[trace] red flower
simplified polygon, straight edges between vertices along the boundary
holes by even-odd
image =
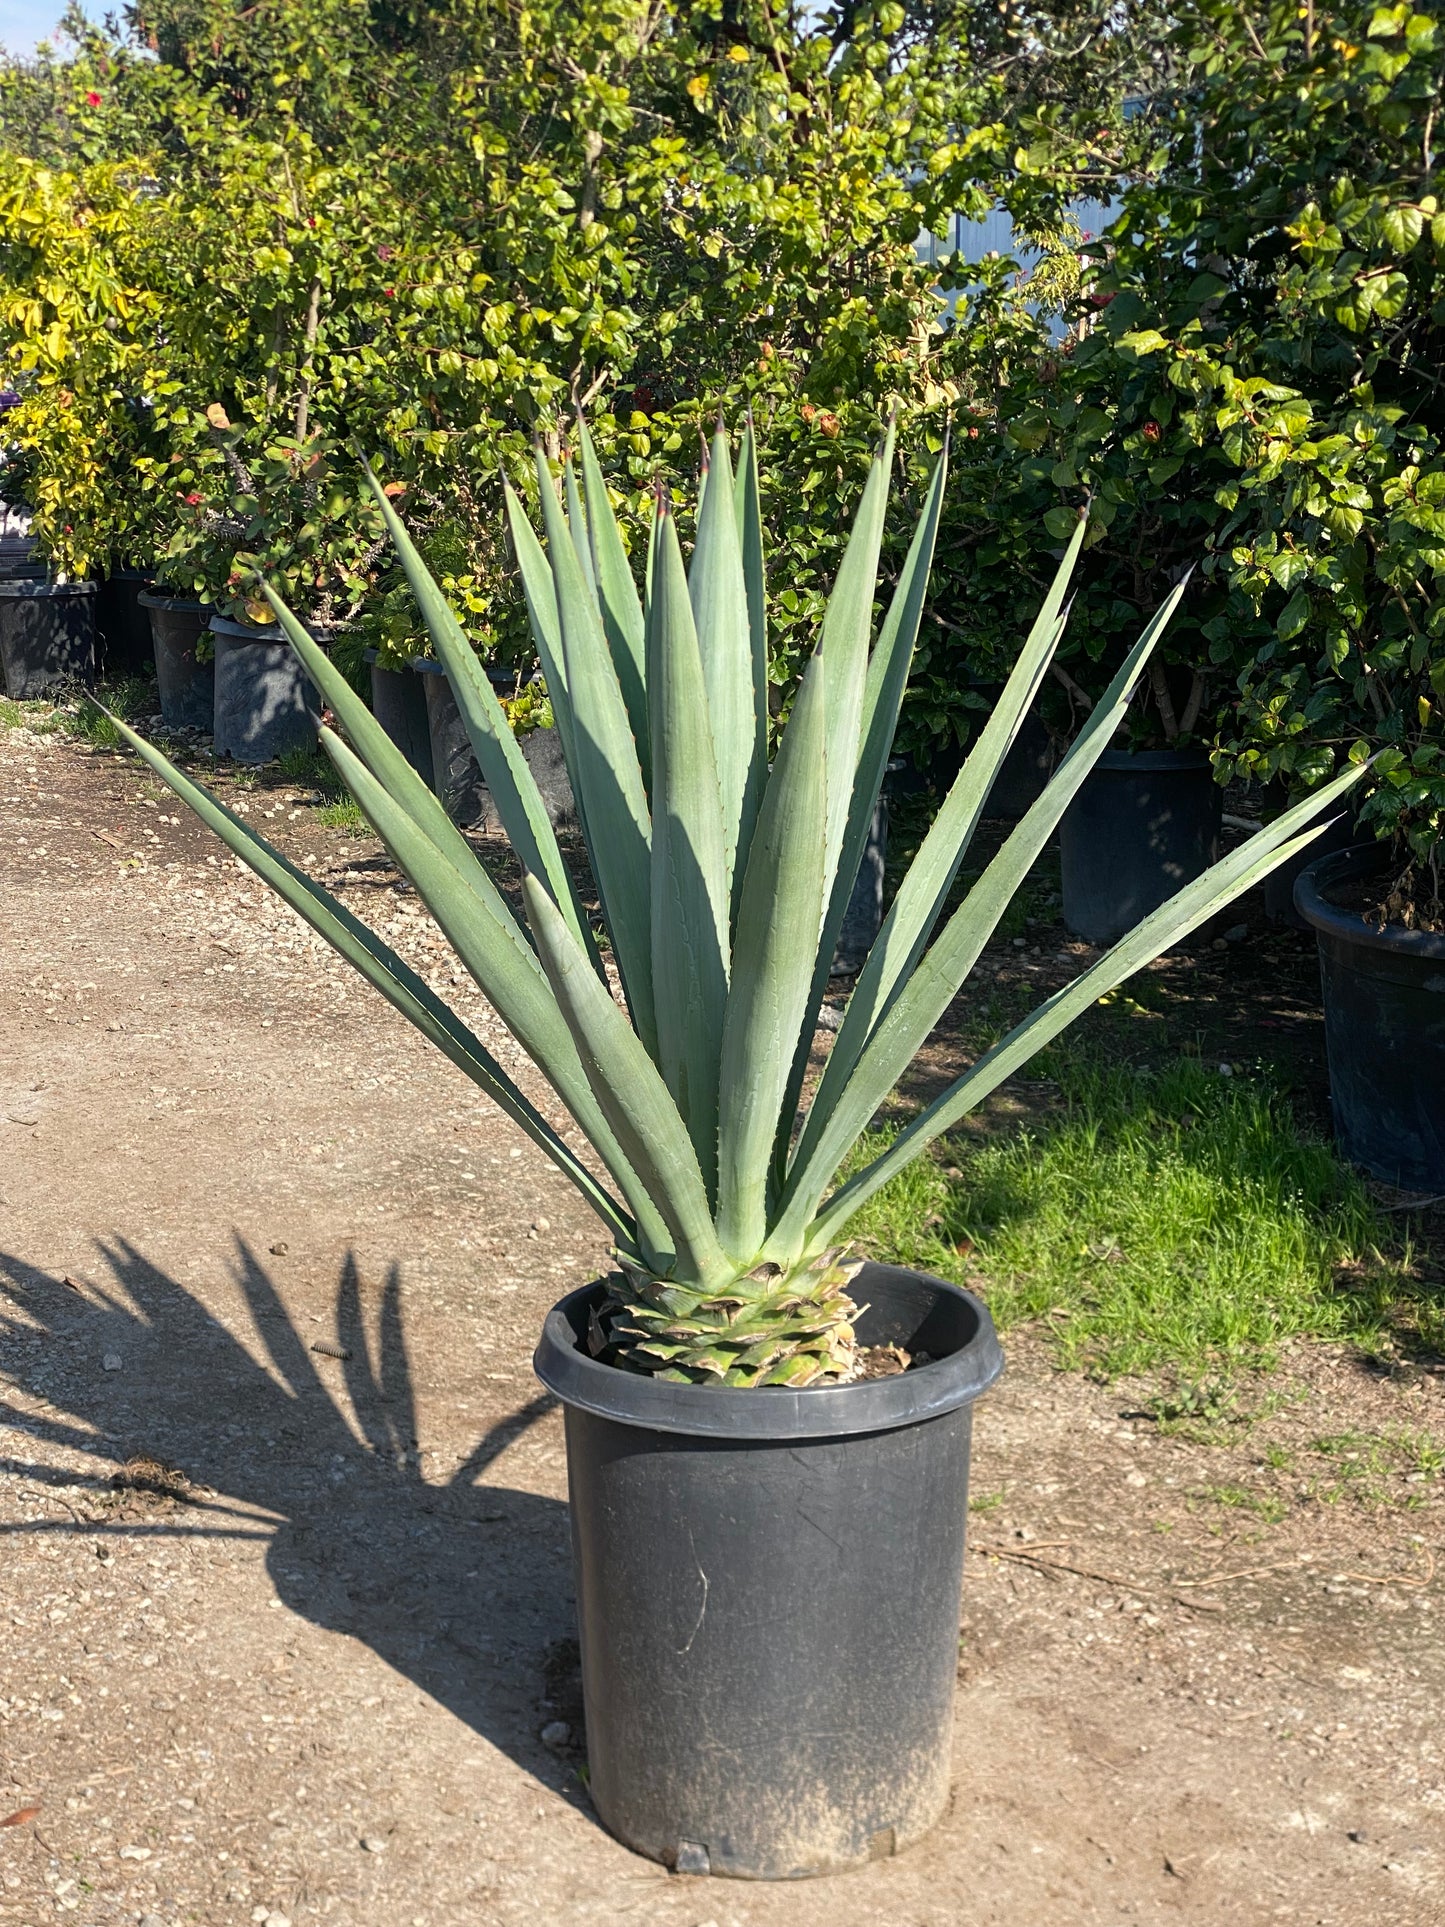
[[[391,285],[383,289],[384,295],[389,298],[394,298],[396,290]]]
[[[202,498],[199,493],[193,491],[186,494],[183,499],[188,506],[196,506],[200,505]]]
[[[86,99],[87,104],[92,107],[98,107],[102,102],[102,95],[96,91],[92,90],[87,92]]]
[[[1162,431],[1157,421],[1149,420],[1143,426],[1142,432],[1146,441],[1153,444],[1157,443],[1160,439]]]

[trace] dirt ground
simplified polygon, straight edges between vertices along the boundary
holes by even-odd
[[[1303,1348],[1255,1395],[1252,1422],[1224,1412],[1160,1426],[1141,1387],[1060,1375],[1026,1336],[1011,1341],[1009,1375],[978,1415],[951,1811],[926,1843],[856,1874],[779,1889],[677,1876],[630,1855],[591,1816],[575,1744],[549,1751],[541,1730],[576,1718],[561,1418],[528,1369],[540,1317],[559,1292],[595,1274],[605,1241],[531,1145],[129,764],[18,730],[0,737],[0,1269],[7,1439],[0,1477],[0,1815],[39,1809],[0,1832],[0,1921],[359,1927],[639,1922],[658,1927],[1084,1927],[1105,1922],[1424,1927],[1445,1918],[1444,1378],[1423,1370],[1390,1377],[1343,1353]],[[486,1010],[372,843],[319,827],[293,790],[262,782],[246,804],[484,1026]]]

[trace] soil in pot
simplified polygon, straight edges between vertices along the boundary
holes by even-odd
[[[144,591],[137,600],[149,617],[162,720],[169,729],[194,729],[209,734],[214,725],[214,662],[209,652],[203,661],[199,650],[210,649],[209,639],[202,643],[210,613],[208,605],[156,591]]]
[[[421,677],[410,667],[390,668],[379,665],[375,651],[368,651],[373,712],[388,736],[430,788],[434,786],[429,717],[425,689]]]
[[[280,629],[265,630],[213,615],[208,626],[215,646],[214,749],[245,765],[270,762],[291,749],[315,747],[321,714],[320,697]]]
[[[5,692],[14,700],[29,700],[54,695],[75,684],[92,686],[95,679],[95,583],[58,584],[30,578],[13,577],[0,581],[0,663],[3,667]]]
[[[668,1383],[597,1362],[588,1351],[589,1315],[606,1288],[599,1283],[572,1294],[549,1314],[534,1368],[564,1405],[591,1796],[605,1825],[630,1847],[685,1872],[789,1879],[846,1868],[895,1853],[932,1827],[948,1800],[972,1403],[998,1377],[1003,1361],[986,1309],[968,1293],[920,1274],[869,1263],[851,1288],[867,1309],[857,1327],[864,1346],[894,1346],[929,1363],[867,1382],[807,1390],[737,1391]]]
[[[1386,869],[1379,846],[1369,845],[1324,856],[1305,869],[1296,883],[1296,905],[1304,921],[1315,930],[1319,949],[1333,1128],[1342,1155],[1382,1180],[1409,1190],[1445,1193],[1445,935],[1383,923],[1377,911]]]
[[[109,678],[152,673],[154,662],[150,615],[139,599],[148,587],[147,579],[140,571],[122,570],[112,573],[99,586],[96,602],[97,655],[99,672]]]
[[[1207,752],[1190,749],[1134,753],[1106,750],[1064,815],[1060,828],[1063,917],[1069,929],[1080,938],[1099,945],[1111,945],[1217,860],[1219,854],[1223,793],[1215,783]]]

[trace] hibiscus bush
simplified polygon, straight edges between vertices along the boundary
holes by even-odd
[[[1032,539],[1040,520],[1061,543],[1083,501],[1090,504],[1089,556],[1047,707],[1062,731],[1182,570],[1198,570],[1154,679],[1137,700],[1129,730],[1136,743],[1197,740],[1213,745],[1220,779],[1240,774],[1293,794],[1316,786],[1347,759],[1376,758],[1361,818],[1396,843],[1399,866],[1437,862],[1445,815],[1445,423],[1445,212],[1433,188],[1445,58],[1445,22],[1409,7],[1275,5],[1243,11],[1220,0],[1201,0],[1180,12],[1169,46],[1172,77],[1137,117],[1149,151],[1102,235],[1057,340],[1014,335],[1016,351],[982,428],[973,475],[959,479],[952,556],[963,612],[955,668],[979,666],[1009,632],[1017,578],[1040,573]]]
[[[919,260],[916,236],[1009,196],[1027,221],[1051,220],[1075,185],[1121,164],[1108,72],[1073,60],[1065,89],[1038,81],[1039,32],[1003,32],[988,11],[842,5],[782,11],[762,0],[660,5],[637,0],[454,0],[426,9],[308,0],[238,12],[229,0],[136,0],[120,34],[72,21],[76,54],[0,71],[0,359],[26,395],[13,426],[29,454],[39,538],[71,572],[158,561],[168,580],[238,610],[248,567],[263,564],[311,614],[362,613],[381,646],[400,655],[417,639],[355,496],[355,446],[374,455],[424,535],[445,529],[476,640],[505,657],[525,648],[525,619],[496,530],[500,471],[523,477],[534,432],[559,456],[581,403],[637,529],[656,474],[691,485],[702,427],[751,403],[762,435],[778,570],[790,584],[776,672],[784,682],[842,545],[843,513],[883,414],[896,409],[907,459],[920,474],[953,408],[992,379],[982,336],[949,328],[938,269]],[[896,508],[900,530],[916,504],[905,489]],[[1069,9],[1069,46],[1086,5]]]

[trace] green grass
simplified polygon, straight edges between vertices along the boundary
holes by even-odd
[[[1401,1482],[1409,1482],[1417,1489],[1404,1497],[1406,1506],[1417,1507],[1430,1501],[1445,1469],[1445,1441],[1424,1431],[1393,1427],[1379,1434],[1351,1431],[1317,1437],[1311,1445],[1312,1452],[1327,1461],[1327,1478],[1310,1484],[1313,1497],[1326,1504],[1337,1504],[1348,1499],[1374,1505],[1399,1501]]]
[[[56,728],[56,712],[52,705],[40,700],[20,701],[0,695],[0,728],[10,729],[26,727],[37,733],[49,734]]]
[[[118,750],[123,743],[115,724],[80,693],[56,703],[43,699],[20,702],[0,696],[0,729],[27,726],[36,733],[62,735],[107,750]],[[107,708],[127,721],[153,713],[157,699],[154,682],[141,677],[129,677],[99,684],[95,693]]]
[[[325,827],[355,833],[363,832],[368,829],[367,819],[353,799],[347,796],[326,803],[317,808],[315,814],[316,822]]]
[[[323,800],[315,806],[315,821],[321,826],[354,834],[367,831],[367,820],[346,789],[330,760],[317,749],[299,747],[284,752],[278,760],[278,768],[288,780],[298,785],[310,786],[319,792]]]
[[[277,759],[277,767],[286,778],[299,785],[309,785],[330,793],[342,788],[332,763],[318,749],[302,745],[284,751]]]
[[[1008,1137],[956,1140],[901,1173],[855,1220],[855,1236],[872,1252],[976,1286],[1002,1326],[1039,1321],[1061,1363],[1110,1375],[1168,1366],[1181,1376],[1270,1362],[1287,1338],[1310,1336],[1381,1348],[1407,1326],[1418,1343],[1445,1343],[1445,1317],[1409,1277],[1409,1254],[1394,1262],[1380,1255],[1388,1233],[1360,1180],[1320,1141],[1300,1130],[1286,1101],[1262,1077],[1226,1079],[1187,1058],[1151,1071],[1054,1052],[1048,1061],[1063,1098],[1058,1113]],[[1220,1393],[1206,1382],[1184,1400],[1204,1408],[1178,1417],[1214,1417]],[[884,1132],[862,1147],[867,1156],[888,1140]]]

